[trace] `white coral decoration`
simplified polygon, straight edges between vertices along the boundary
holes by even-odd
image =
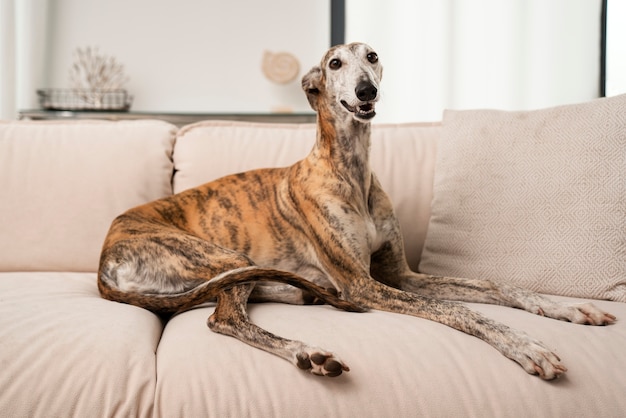
[[[85,49],[77,48],[74,54],[75,58],[74,62],[70,70],[70,81],[73,88],[78,90],[107,91],[121,89],[128,79],[124,73],[123,66],[117,62],[114,57],[110,57],[100,53],[97,47],[86,47]]]

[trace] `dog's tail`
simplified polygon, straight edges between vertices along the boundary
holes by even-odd
[[[172,294],[150,294],[128,291],[123,291],[116,287],[111,285],[107,279],[99,277],[98,282],[98,288],[103,298],[138,306],[157,313],[178,313],[189,309],[197,305],[214,300],[220,292],[238,285],[257,282],[281,282],[307,291],[315,298],[339,309],[354,312],[365,312],[365,308],[341,299],[336,295],[325,289],[295,274],[280,270],[251,266],[227,271],[215,277],[188,291]]]

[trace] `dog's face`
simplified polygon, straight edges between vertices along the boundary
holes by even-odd
[[[351,114],[357,121],[367,122],[375,116],[375,104],[379,98],[379,86],[382,75],[382,66],[375,51],[367,45],[362,43],[351,43],[353,44],[335,46],[326,53],[319,66],[313,68],[302,78],[302,86],[313,109],[318,111],[321,96],[330,101],[329,105],[337,112],[346,112],[347,115]]]

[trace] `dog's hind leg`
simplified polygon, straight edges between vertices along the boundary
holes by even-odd
[[[307,370],[316,375],[332,377],[339,376],[344,371],[349,371],[348,366],[332,353],[316,347],[312,347],[302,342],[283,338],[269,332],[250,322],[246,308],[248,298],[254,286],[250,284],[237,286],[222,292],[218,295],[218,301],[214,313],[209,317],[207,324],[211,330],[216,332],[234,337],[250,345],[278,356],[289,361],[300,369]]]
[[[160,313],[171,313],[180,312],[206,302],[215,300],[220,291],[242,284],[262,282],[278,282],[302,288],[309,295],[338,308],[354,311],[363,311],[359,307],[339,298],[337,294],[308,281],[302,277],[286,271],[257,267],[251,259],[244,254],[225,248],[175,228],[165,228],[160,224],[143,219],[138,220],[128,216],[123,216],[114,222],[102,252],[98,278],[98,286],[101,294],[104,298],[134,305]],[[298,291],[294,288],[290,293],[294,294]]]

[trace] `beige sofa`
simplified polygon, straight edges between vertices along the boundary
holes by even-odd
[[[601,300],[594,303],[623,319],[608,327],[581,326],[544,318],[514,309],[472,303],[472,307],[497,320],[527,332],[555,350],[570,370],[563,378],[549,383],[529,374],[482,341],[427,320],[375,311],[361,314],[341,312],[327,306],[251,305],[251,320],[282,336],[303,340],[338,353],[352,370],[336,379],[315,377],[297,369],[285,361],[210,330],[205,326],[212,306],[191,310],[166,321],[145,310],[101,299],[95,286],[100,247],[112,219],[126,209],[233,172],[266,166],[287,165],[306,155],[315,138],[315,125],[270,125],[224,122],[202,122],[179,129],[159,121],[128,122],[0,122],[0,413],[0,417],[402,417],[414,416],[531,417],[619,417],[626,412],[626,302]],[[447,130],[445,124],[374,125],[371,164],[394,202],[403,230],[409,262],[417,270],[429,227],[433,185],[445,180],[435,175],[438,147]],[[438,241],[432,241],[427,268],[436,269],[432,261]],[[624,192],[624,164],[609,169],[619,171]],[[614,213],[625,227],[623,209]],[[581,300],[557,295],[558,300]]]

